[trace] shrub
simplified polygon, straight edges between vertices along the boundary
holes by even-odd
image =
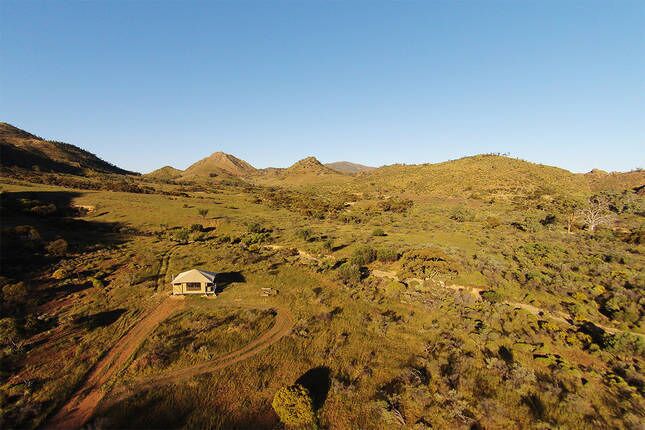
[[[191,231],[188,229],[183,228],[178,230],[173,234],[175,241],[177,241],[181,243],[187,243],[189,238],[190,232]]]
[[[269,241],[271,238],[271,234],[268,232],[256,232],[252,233],[247,233],[241,240],[242,243],[247,246],[263,243]]]
[[[0,321],[0,345],[4,347],[13,345],[17,343],[20,339],[18,327],[14,318],[2,318]]]
[[[387,212],[402,213],[406,213],[413,205],[413,201],[405,199],[388,199],[390,200],[381,201],[378,205],[380,210]]]
[[[356,249],[353,254],[350,260],[354,265],[362,266],[368,264],[372,262],[376,259],[377,255],[376,250],[369,246],[363,245]]]
[[[296,235],[302,239],[306,241],[309,241],[311,237],[312,239],[313,234],[312,230],[307,228],[303,228],[296,231]]]
[[[36,215],[41,216],[47,216],[51,215],[55,213],[57,209],[55,205],[53,204],[48,204],[46,205],[41,205],[35,206],[31,208],[31,212]]]
[[[382,228],[377,228],[373,230],[372,235],[373,236],[377,237],[381,237],[386,236],[386,234]]]
[[[354,283],[360,281],[361,277],[361,271],[359,266],[355,264],[349,263],[343,263],[338,269],[338,275],[339,279],[345,283]]]
[[[456,209],[451,213],[450,218],[451,219],[456,221],[459,222],[474,221],[475,217],[469,210],[463,207],[461,207]]]
[[[501,221],[499,218],[491,216],[490,216],[486,218],[486,224],[491,228],[495,228],[501,225],[502,222]]]
[[[50,254],[56,256],[63,256],[67,253],[68,247],[68,242],[63,239],[58,239],[49,243],[46,247],[46,251]]]
[[[269,233],[273,230],[264,227],[259,223],[255,222],[257,223],[252,223],[248,225],[248,232],[251,233]]]
[[[308,390],[299,384],[286,387],[282,387],[276,393],[272,402],[272,406],[281,421],[287,426],[302,427],[315,423],[316,419],[311,396]]]
[[[28,296],[28,290],[24,282],[18,282],[20,283],[6,285],[2,288],[2,292],[3,300],[4,301],[10,304],[20,305],[26,303]]]
[[[502,299],[501,295],[496,291],[492,290],[488,290],[486,291],[481,291],[480,296],[485,300],[492,303],[497,303],[503,300]]]
[[[629,333],[625,332],[623,333],[618,333],[614,335],[607,335],[605,338],[605,348],[613,352],[638,355],[642,357],[645,356],[645,341],[642,337]]]
[[[207,214],[208,216],[209,209],[203,208],[199,208],[197,211],[199,215],[203,218],[206,218]]]
[[[95,277],[90,277],[89,280],[94,288],[102,288],[105,286],[103,281],[102,280]]]
[[[408,275],[421,278],[434,278],[439,275],[446,275],[453,276],[459,273],[459,267],[455,261],[444,252],[437,248],[423,248],[406,252],[403,256],[401,267],[403,275]]]
[[[322,244],[322,250],[326,252],[332,252],[333,250],[333,241],[330,239],[326,239]]]
[[[202,224],[192,224],[189,229],[191,233],[194,232],[201,232],[205,229],[204,228]]]
[[[69,275],[68,271],[64,268],[58,268],[52,275],[52,277],[57,280],[61,280],[67,278]]]
[[[381,248],[377,250],[377,259],[382,262],[392,262],[397,261],[400,257],[400,253],[396,250],[392,248]]]

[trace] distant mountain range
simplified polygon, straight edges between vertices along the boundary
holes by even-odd
[[[645,183],[645,172],[639,170],[625,173],[609,173],[597,170],[584,174],[578,174],[562,169],[497,155],[477,155],[441,163],[410,165],[397,164],[375,168],[345,161],[323,164],[314,157],[307,157],[286,168],[257,169],[247,162],[230,154],[216,152],[182,170],[167,165],[143,176],[151,180],[190,182],[215,181],[234,178],[262,185],[279,186],[292,186],[314,184],[344,185],[352,183],[364,188],[366,184],[381,190],[396,190],[410,192],[431,192],[436,195],[454,195],[458,190],[475,195],[480,191],[490,195],[502,195],[520,190],[552,189],[552,193],[563,192],[571,193],[584,190],[641,188]],[[0,166],[4,173],[16,171],[63,173],[84,176],[96,174],[139,175],[113,165],[82,149],[70,144],[43,139],[6,123],[0,123]]]
[[[353,174],[372,171],[377,168],[346,161],[340,161],[338,162],[328,163],[324,165],[340,173],[349,174]]]

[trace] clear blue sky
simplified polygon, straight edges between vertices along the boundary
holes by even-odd
[[[645,1],[482,1],[433,1],[405,2],[347,1],[324,2],[308,1],[104,1],[80,2],[0,0],[0,119],[39,135],[76,144],[124,168],[145,172],[169,163],[181,169],[216,150],[232,153],[259,167],[285,166],[310,154],[325,162],[346,160],[373,165],[440,161],[483,152],[509,152],[515,156],[581,172],[596,167],[614,171],[645,167]]]

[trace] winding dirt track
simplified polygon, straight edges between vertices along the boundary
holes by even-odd
[[[92,415],[105,393],[102,389],[102,385],[118,372],[126,363],[139,346],[158,324],[183,307],[183,301],[169,297],[142,319],[124,336],[118,342],[94,367],[86,380],[73,396],[50,421],[44,428],[49,429],[67,429],[80,428]]]
[[[104,385],[123,368],[142,343],[160,323],[184,307],[183,297],[169,296],[137,323],[131,330],[118,340],[116,345],[94,366],[86,380],[76,392],[50,420],[43,429],[77,429],[82,427],[93,415],[106,394]],[[287,308],[276,308],[277,314],[273,326],[253,341],[239,349],[210,361],[193,366],[163,373],[154,377],[143,379],[135,382],[135,387],[115,392],[110,404],[137,392],[161,385],[178,382],[192,377],[226,367],[252,357],[270,346],[289,333],[293,325],[293,318]],[[157,278],[157,290],[163,285],[172,249],[162,255],[162,259]],[[271,307],[260,307],[260,309],[268,309]]]
[[[292,315],[287,308],[276,308],[277,314],[273,326],[257,338],[241,348],[212,360],[188,367],[164,372],[162,374],[147,378],[143,378],[135,381],[132,387],[115,391],[105,406],[111,405],[135,394],[156,387],[180,382],[198,375],[209,373],[229,366],[248,359],[264,350],[275,343],[283,337],[289,334],[294,324]]]
[[[139,346],[158,324],[183,307],[183,301],[172,297],[168,297],[134,325],[131,330],[118,340],[116,345],[103,356],[96,364],[83,384],[76,392],[50,420],[43,428],[48,429],[61,429],[80,428],[91,417],[97,406],[105,394],[101,387],[124,366]],[[175,248],[171,248],[162,254],[161,263],[157,273],[157,290],[163,285],[170,257]]]

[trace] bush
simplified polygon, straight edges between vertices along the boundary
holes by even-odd
[[[382,262],[392,262],[397,261],[400,257],[400,253],[394,249],[392,248],[381,248],[377,250],[377,259]]]
[[[501,301],[502,301],[502,299],[501,295],[497,292],[493,290],[486,290],[488,291],[483,291],[479,294],[483,299],[491,303],[497,303]]]
[[[102,288],[105,286],[103,281],[102,280],[95,277],[90,277],[89,280],[94,288]]]
[[[268,232],[254,232],[252,233],[247,233],[241,240],[242,243],[247,246],[268,242],[271,238],[271,234]]]
[[[605,338],[605,348],[616,353],[634,354],[641,357],[645,356],[645,341],[642,337],[629,333],[626,332],[622,333],[618,333],[614,335],[607,335]]]
[[[355,264],[349,263],[343,263],[338,269],[338,275],[339,279],[345,283],[354,283],[360,281],[361,277],[361,271],[359,266]]]
[[[2,318],[0,321],[0,346],[6,347],[11,346],[15,344],[19,341],[20,337],[18,327],[14,318]]]
[[[350,260],[354,264],[359,266],[363,266],[372,262],[376,259],[377,255],[376,250],[369,246],[365,245],[361,246],[355,250]]]
[[[204,228],[202,224],[192,224],[189,229],[191,233],[194,232],[201,232],[205,229]]]
[[[296,235],[300,238],[306,241],[308,241],[313,237],[313,233],[311,229],[305,228],[296,231]]]
[[[378,205],[380,210],[387,212],[402,213],[406,213],[413,205],[413,201],[405,199],[388,199],[390,200],[381,201]]]
[[[27,287],[24,282],[18,282],[20,283],[5,285],[2,290],[3,301],[10,304],[17,305],[26,304],[28,297],[28,291]]]
[[[52,277],[57,280],[61,280],[66,278],[70,275],[69,274],[67,270],[63,268],[58,268],[52,275]]]
[[[282,423],[288,426],[303,427],[315,423],[316,419],[311,396],[308,390],[299,384],[286,387],[282,387],[276,393],[272,402],[272,406]]]
[[[501,225],[502,223],[500,219],[496,217],[490,216],[486,218],[486,224],[491,228],[495,228]]]
[[[403,276],[409,276],[421,278],[427,278],[432,279],[439,275],[446,275],[453,276],[459,273],[459,265],[443,251],[437,248],[421,248],[423,249],[410,250],[403,255],[401,266]]]
[[[203,208],[199,208],[197,211],[199,215],[203,218],[206,218],[207,214],[208,216],[209,209]]]
[[[248,232],[251,233],[269,233],[273,230],[264,227],[259,223],[255,222],[257,223],[252,223],[248,225]]]
[[[43,205],[35,206],[31,208],[31,212],[36,215],[41,216],[47,216],[51,215],[55,213],[57,209],[55,205],[53,204],[46,204],[48,205]]]
[[[381,237],[386,236],[386,234],[382,228],[377,228],[373,230],[372,235],[373,236],[377,237]]]
[[[173,234],[173,236],[175,241],[182,243],[187,243],[190,235],[190,230],[188,229],[183,228],[178,230]]]
[[[463,207],[461,207],[456,209],[451,213],[450,218],[451,219],[456,221],[459,222],[474,221],[475,217],[470,211]]]
[[[333,242],[331,239],[328,239],[324,240],[321,246],[322,246],[322,250],[326,252],[332,252],[333,250]]]
[[[63,239],[58,239],[51,242],[46,246],[46,251],[50,254],[56,256],[63,256],[67,253],[68,247],[68,243]]]

